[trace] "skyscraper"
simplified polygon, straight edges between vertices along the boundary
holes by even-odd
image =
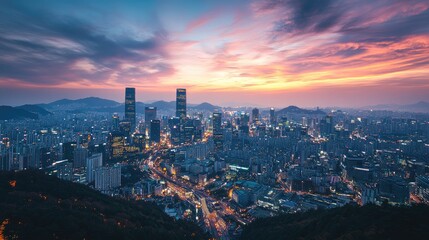
[[[112,130],[117,131],[119,130],[119,122],[120,124],[119,115],[116,113],[114,113],[112,117],[112,124],[113,122],[112,126],[113,124]]]
[[[222,113],[215,112],[214,114],[213,112],[213,133],[215,134],[222,133],[221,125],[222,121],[221,122],[222,117]]]
[[[145,107],[145,134],[149,134],[150,137],[150,135],[151,121],[156,119],[157,115],[157,108],[155,107]]]
[[[247,126],[249,123],[250,118],[248,113],[242,112],[241,111],[240,120],[240,125],[243,126]]]
[[[102,155],[101,153],[97,153],[87,159],[86,178],[87,182],[90,183],[94,181],[95,171],[98,168],[102,167]]]
[[[259,110],[258,108],[254,108],[252,111],[252,122],[255,123],[258,121],[259,121]]]
[[[156,119],[157,117],[157,108],[155,107],[145,107],[145,123],[149,126],[151,121]]]
[[[160,141],[160,120],[157,120],[155,119],[151,121],[150,126],[150,140],[153,142],[159,143]]]
[[[178,144],[180,141],[180,118],[176,117],[173,117],[168,120],[168,125],[170,130],[170,134],[171,142],[174,144]]]
[[[113,165],[115,166],[109,167],[101,167],[95,170],[94,175],[95,185],[95,189],[102,191],[107,191],[121,186],[121,166],[117,164]]]
[[[182,89],[180,87],[176,92],[176,117],[178,117],[182,120],[184,120],[186,117],[186,89]]]
[[[135,88],[126,88],[125,93],[125,121],[132,123],[131,124],[131,131],[133,132],[136,126],[136,114],[135,95]]]
[[[274,108],[270,108],[270,124],[275,124],[275,109]]]
[[[320,121],[320,133],[323,137],[327,137],[331,134],[332,134],[334,130],[333,117],[331,116],[326,116],[325,118]]]
[[[79,146],[74,151],[73,167],[76,168],[86,167],[85,166],[86,164],[86,160],[88,156],[88,150],[85,148],[83,148]]]

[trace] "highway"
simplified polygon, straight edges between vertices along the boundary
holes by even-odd
[[[240,219],[240,217],[235,215],[235,213],[224,203],[221,204],[221,210],[215,210],[211,204],[217,201],[205,192],[197,188],[191,184],[187,183],[169,176],[162,171],[158,169],[159,167],[160,159],[158,158],[153,159],[154,155],[145,160],[144,163],[148,165],[153,174],[158,178],[165,180],[170,188],[175,191],[182,200],[187,200],[190,202],[194,202],[198,201],[198,203],[202,208],[204,219],[205,224],[211,235],[217,239],[222,239],[226,240],[230,239],[228,231],[228,225],[222,217],[226,215],[232,215],[235,219],[239,219],[240,222],[245,223],[247,222]],[[185,193],[192,193],[192,198],[194,199],[189,199],[189,195]],[[209,208],[213,209],[211,212]],[[152,160],[151,164],[148,163]]]

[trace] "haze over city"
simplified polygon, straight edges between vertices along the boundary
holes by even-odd
[[[246,105],[283,107],[288,105],[356,107],[377,104],[407,104],[429,100],[429,9],[429,2],[424,0],[403,1],[399,0],[367,1],[356,0],[336,1],[331,0],[313,1],[273,0],[259,1],[237,1],[3,1],[0,13],[0,103],[11,105],[49,102],[63,98],[73,99],[94,96],[121,101],[124,87],[136,87],[138,101],[174,100],[174,90],[180,86],[189,89],[189,103],[209,102],[224,106]]]

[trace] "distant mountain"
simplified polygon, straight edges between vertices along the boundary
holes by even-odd
[[[22,109],[32,113],[38,114],[44,116],[51,115],[53,114],[42,107],[37,105],[33,105],[27,104],[20,106],[14,108],[18,109]]]
[[[222,108],[223,107],[213,105],[209,103],[205,102],[204,101],[203,103],[196,105],[192,107],[189,107],[199,111],[207,111],[212,112],[216,110],[221,110]]]
[[[303,109],[296,106],[290,106],[276,112],[277,117],[278,116],[290,114],[303,115],[322,115],[326,114],[325,112],[319,109],[315,110],[313,110]]]
[[[391,111],[406,112],[425,113],[429,113],[429,102],[427,102],[422,101],[412,104],[405,105],[391,104],[383,104],[363,107],[362,109],[375,110],[386,110]]]
[[[425,205],[420,205],[408,207],[380,206],[367,205],[362,207],[354,206],[346,206],[338,208],[285,215],[257,220],[246,226],[241,236],[241,239],[250,240],[272,240],[283,239],[287,240],[310,239],[326,240],[347,239],[364,239],[368,240],[389,239],[429,239],[429,231],[427,231],[427,225],[429,222],[429,206]]]
[[[164,101],[157,101],[149,104],[148,102],[146,105],[149,106],[157,107],[157,109],[170,110],[174,110],[176,107],[176,102],[174,101],[168,101],[170,102]]]
[[[55,177],[46,175],[41,172],[31,171],[21,171],[19,172],[0,172],[0,239],[11,239],[184,239],[207,239],[208,237],[201,231],[199,227],[191,223],[183,221],[176,221],[168,216],[153,203],[136,202],[113,198],[102,194],[84,185],[61,180]]]
[[[39,115],[35,113],[30,112],[26,110],[14,107],[8,106],[0,106],[0,120],[22,119],[38,119],[39,117]]]
[[[399,108],[402,111],[418,112],[429,113],[429,102],[428,102],[421,101],[413,104],[405,105]]]
[[[52,103],[39,105],[40,106],[45,107],[50,110],[82,110],[80,111],[96,110],[94,109],[100,110],[112,108],[120,105],[120,103],[116,102],[116,101],[104,99],[96,97],[87,97],[89,98],[78,99],[76,100],[64,99],[53,102]]]

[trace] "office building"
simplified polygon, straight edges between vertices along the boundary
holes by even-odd
[[[270,124],[274,125],[275,123],[275,109],[274,108],[270,108]]]
[[[145,107],[145,120],[146,128],[149,128],[151,121],[156,119],[157,117],[157,108],[155,107]]]
[[[218,134],[222,133],[221,124],[222,126],[222,113],[216,113],[218,112],[214,113],[213,114],[213,119],[212,117],[213,127],[213,132],[214,134]]]
[[[172,144],[179,144],[180,142],[181,137],[180,124],[180,118],[176,117],[173,117],[168,120],[168,124],[170,132],[170,139]]]
[[[252,122],[255,123],[259,121],[259,109],[255,108],[252,110]]]
[[[88,183],[90,183],[94,181],[95,171],[98,168],[102,167],[102,154],[100,153],[98,153],[93,155],[87,159],[86,178]]]
[[[410,196],[410,190],[407,182],[403,179],[399,177],[395,176],[390,176],[392,177],[388,177],[381,179],[378,186],[380,195],[382,200],[388,200],[389,203],[398,204],[405,204],[409,202]]]
[[[186,117],[186,89],[184,89],[178,88],[176,92],[176,117],[178,117],[183,121]]]
[[[32,144],[32,145],[29,146],[29,155],[28,164],[28,168],[32,169],[36,169],[40,168],[41,162],[40,164],[41,151],[40,147],[37,145]]]
[[[150,121],[150,138],[151,142],[154,142],[159,143],[160,141],[160,120],[155,120],[157,119]]]
[[[136,113],[135,94],[135,88],[126,88],[125,93],[125,121],[126,121],[131,123],[131,131],[135,131],[134,130],[136,126]]]
[[[112,117],[112,129],[113,131],[117,131],[119,130],[119,126],[120,122],[119,115],[116,113],[114,113]]]
[[[101,167],[96,169],[94,174],[95,176],[95,189],[99,190],[100,191],[108,191],[121,186],[121,166],[117,164],[112,167]]]
[[[72,161],[74,158],[74,152],[77,147],[77,142],[67,142],[62,144],[62,150],[63,154],[62,159],[66,159],[70,161]]]
[[[75,149],[74,154],[73,164],[73,168],[78,168],[85,167],[86,165],[86,160],[88,156],[88,151],[86,148],[78,147],[79,148]]]

